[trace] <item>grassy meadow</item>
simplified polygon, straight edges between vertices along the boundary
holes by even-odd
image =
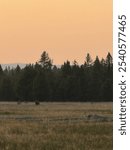
[[[87,116],[92,115],[96,115],[110,117],[112,118],[113,113],[112,108],[112,103],[42,103],[37,106],[33,103],[23,103],[19,105],[16,103],[2,103],[1,101],[0,106],[0,150],[112,150],[113,133],[112,121],[106,121],[86,120]]]

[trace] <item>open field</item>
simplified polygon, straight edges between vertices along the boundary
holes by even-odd
[[[22,103],[21,105],[17,105],[17,103],[2,103],[1,101],[0,106],[0,150],[112,150],[112,112],[112,103],[42,103],[37,106],[33,103]]]

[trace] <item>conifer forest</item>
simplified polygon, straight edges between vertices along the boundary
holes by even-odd
[[[43,51],[39,60],[39,61],[34,64],[29,64],[22,68],[18,65],[14,68],[6,67],[4,70],[0,64],[0,101],[21,101],[28,102],[32,101],[37,102],[35,101],[44,102],[83,102],[107,102],[113,100],[113,61],[112,57],[110,53],[107,54],[106,58],[102,58],[101,61],[97,55],[95,59],[96,60],[92,60],[91,55],[88,53],[85,57],[84,63],[80,65],[75,59],[72,63],[68,60],[64,62],[61,66],[54,65],[52,60],[46,51]]]

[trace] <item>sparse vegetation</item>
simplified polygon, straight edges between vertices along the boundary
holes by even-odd
[[[81,118],[85,116],[92,115],[99,115],[103,116],[112,117],[112,103],[42,103],[36,107],[34,103],[26,103],[28,104],[21,103],[21,105],[17,105],[17,103],[0,103],[0,150],[112,150],[112,121],[107,122],[78,120],[78,121],[71,120],[71,118]]]

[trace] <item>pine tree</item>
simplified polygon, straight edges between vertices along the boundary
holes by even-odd
[[[47,70],[51,70],[52,66],[52,61],[49,57],[48,53],[47,53],[45,50],[42,54],[40,59],[39,62],[43,68],[43,69]]]
[[[89,53],[87,53],[86,59],[85,63],[87,67],[90,67],[92,64],[92,59]]]

